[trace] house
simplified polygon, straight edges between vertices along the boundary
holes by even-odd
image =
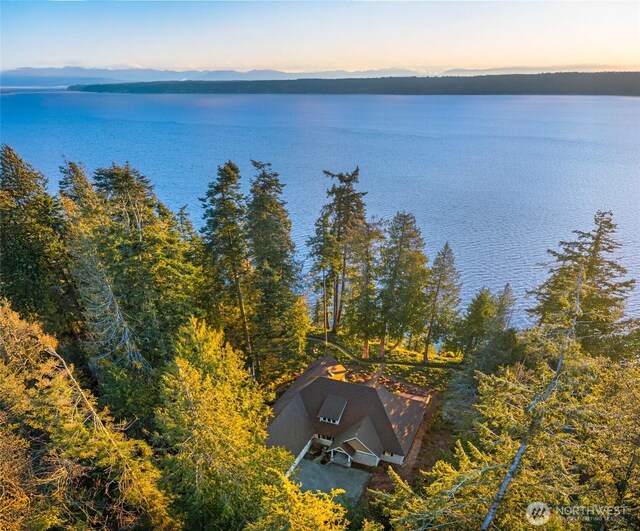
[[[377,467],[380,461],[403,465],[425,413],[425,404],[421,401],[393,394],[377,383],[377,378],[363,384],[345,382],[346,369],[330,355],[317,361],[308,368],[275,403],[273,407],[274,416],[268,427],[267,445],[284,447],[296,457],[292,469],[296,466],[314,442],[323,445],[332,462],[350,466],[354,463]]]

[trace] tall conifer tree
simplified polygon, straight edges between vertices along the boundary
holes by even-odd
[[[577,238],[573,241],[561,241],[559,251],[548,250],[555,263],[551,266],[549,278],[533,292],[538,304],[529,311],[537,318],[539,323],[555,327],[563,327],[571,318],[570,303],[563,294],[575,283],[579,275],[583,276],[581,299],[581,315],[576,327],[576,334],[583,348],[593,354],[615,355],[609,347],[616,336],[627,332],[628,323],[624,318],[625,303],[635,284],[635,280],[625,278],[627,271],[616,259],[615,254],[621,245],[615,238],[617,228],[610,211],[598,211],[594,218],[595,227],[590,231],[574,231]]]
[[[383,238],[382,225],[378,222],[364,222],[354,233],[351,255],[351,261],[353,265],[351,288],[348,299],[345,321],[349,334],[361,340],[363,345],[362,350],[362,357],[366,360],[369,356],[369,343],[377,334],[379,330],[379,307],[377,297],[377,286],[379,263],[379,253]]]
[[[353,172],[335,174],[327,171],[323,173],[335,181],[327,192],[330,202],[324,206],[317,224],[315,237],[310,240],[315,271],[322,272],[322,277],[317,283],[330,285],[323,289],[324,296],[331,295],[331,332],[337,333],[341,325],[351,274],[351,261],[353,239],[359,228],[367,220],[364,199],[366,192],[358,192],[355,188],[359,180],[359,170],[357,167]]]
[[[259,377],[259,361],[253,352],[250,331],[250,318],[247,297],[251,271],[248,253],[245,222],[246,214],[246,205],[244,196],[240,191],[240,171],[237,165],[230,161],[219,167],[216,180],[210,183],[205,197],[201,200],[204,207],[204,218],[205,224],[202,230],[205,248],[205,267],[208,276],[225,287],[227,297],[234,302],[238,312],[243,338],[242,347],[249,358],[254,376]]]
[[[63,243],[65,224],[57,201],[47,191],[47,178],[19,157],[11,147],[3,145],[0,154],[0,296],[7,297],[12,303],[14,309],[26,317],[40,319],[50,331],[68,332],[77,318],[73,313],[75,309],[74,295],[67,277],[67,259]]]
[[[262,370],[272,375],[282,374],[284,366],[302,355],[305,347],[307,312],[304,303],[296,293],[299,267],[295,260],[295,247],[291,237],[291,224],[282,195],[283,186],[279,179],[279,175],[271,170],[271,165],[253,161],[258,174],[252,182],[247,212],[247,235],[251,260],[253,265],[252,286],[256,293],[255,309],[252,318],[252,334],[254,355],[261,358]],[[264,359],[269,366],[264,367]]]
[[[283,449],[265,447],[267,421],[269,412],[264,403],[264,396],[244,367],[243,355],[224,342],[223,333],[214,331],[202,322],[192,319],[181,331],[174,345],[175,358],[167,367],[161,382],[161,405],[157,411],[157,424],[164,441],[172,450],[167,458],[168,482],[173,493],[180,498],[179,506],[188,516],[187,526],[191,529],[240,529],[259,515],[263,484],[271,481],[268,468],[283,472],[290,466],[289,456]]]
[[[446,339],[452,333],[458,314],[458,309],[460,302],[460,286],[459,275],[456,269],[453,251],[447,241],[434,260],[426,290],[427,319],[426,326],[426,334],[424,356],[424,362],[428,361],[429,350],[432,343]]]
[[[427,264],[427,258],[424,253],[424,241],[413,215],[405,212],[398,212],[388,226],[386,232],[386,238],[381,252],[380,265],[380,285],[379,296],[380,318],[379,336],[380,340],[379,355],[383,358],[387,337],[396,340],[398,345],[408,332],[417,335],[422,332],[425,303],[424,291],[429,275]]]

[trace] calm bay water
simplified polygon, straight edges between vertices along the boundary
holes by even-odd
[[[422,229],[430,257],[448,240],[453,248],[462,277],[465,303],[482,285],[496,290],[510,281],[518,297],[517,325],[525,324],[524,308],[532,305],[524,293],[546,277],[540,262],[548,260],[544,250],[571,236],[572,229],[590,229],[596,209],[613,210],[623,247],[620,258],[633,278],[640,279],[640,99],[605,97],[499,96],[146,95],[43,93],[1,95],[1,142],[9,144],[50,179],[54,190],[63,157],[84,162],[88,169],[128,161],[154,182],[157,195],[174,209],[187,205],[197,225],[201,215],[198,201],[219,165],[232,158],[249,178],[252,174],[251,159],[271,162],[282,178],[301,258],[305,256],[304,240],[310,235],[329,183],[321,170],[348,171],[359,165],[370,215],[389,218],[398,210],[413,211]],[[640,316],[640,285],[629,306],[630,312]]]

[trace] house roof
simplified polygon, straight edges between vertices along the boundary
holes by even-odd
[[[343,398],[337,395],[329,394],[326,397],[318,414],[318,417],[328,418],[336,421],[340,420],[343,413],[347,405],[347,401]]]
[[[314,379],[318,377],[323,376],[339,380],[343,380],[347,370],[332,356],[325,356],[312,364],[300,375],[275,403],[273,407],[275,416],[280,413],[288,401],[298,393],[302,388],[310,383]]]
[[[371,451],[376,455],[381,455],[384,450],[370,416],[368,416],[363,419],[346,430],[336,439],[334,441],[330,448],[339,446],[344,448],[343,443],[347,444],[354,439],[357,439]]]
[[[350,456],[353,457],[357,451],[347,442],[342,441],[344,442],[342,442],[338,444],[332,444],[329,448],[329,450],[335,450],[339,448]]]
[[[289,449],[286,436],[279,433],[292,433],[304,426],[304,432],[308,433],[308,422],[312,427],[312,433],[320,433],[332,437],[336,443],[356,437],[378,456],[384,451],[399,455],[406,455],[412,443],[425,411],[425,406],[422,402],[401,396],[395,395],[378,385],[371,386],[352,383],[323,376],[327,367],[337,363],[335,359],[326,357],[313,364],[280,398],[273,407],[276,416],[269,427],[269,444],[274,446],[273,440],[285,441],[282,445]],[[321,422],[318,417],[323,416],[336,419],[340,418],[324,414],[326,410],[337,408],[338,404],[346,404],[338,425]],[[301,400],[307,416],[306,421],[300,420],[300,406],[299,402],[291,411],[288,405],[294,400]]]
[[[314,434],[314,430],[303,402],[300,395],[296,395],[288,402],[280,414],[272,420],[267,429],[267,442],[268,446],[277,446],[284,447],[297,457],[300,454]]]

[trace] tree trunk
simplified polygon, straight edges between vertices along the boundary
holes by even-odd
[[[392,352],[400,346],[402,342],[402,339],[399,339],[390,349],[389,348],[390,352]]]
[[[362,354],[362,359],[369,359],[369,342],[368,338],[365,338],[363,343]]]
[[[637,459],[637,447],[634,449],[628,466],[624,478],[618,482],[616,488],[617,492],[616,501],[615,505],[619,506],[623,506],[623,501],[627,492],[631,478],[633,477],[633,472],[636,465]]]
[[[385,336],[383,335],[380,340],[379,348],[378,350],[378,354],[380,359],[384,359],[385,349]]]
[[[438,282],[436,287],[436,291],[433,303],[430,320],[428,327],[428,329],[425,348],[423,356],[423,362],[427,364],[428,360],[429,348],[431,344],[432,331],[436,316],[438,307],[438,303],[439,295],[442,283],[443,271],[441,271],[438,277]]]
[[[323,325],[325,336],[325,342],[326,340],[327,331],[330,325],[329,323],[328,308],[327,300],[326,281],[326,273],[323,268]]]
[[[346,285],[346,253],[343,257],[341,277],[340,284],[340,289],[337,300],[337,308],[335,309],[334,328],[334,333],[338,333],[337,332],[341,323],[343,308],[344,293]]]
[[[432,318],[429,324],[427,332],[425,350],[424,348],[423,357],[423,363],[428,363],[429,359],[428,357],[429,353],[429,348],[431,344],[432,331],[433,323],[433,318]]]
[[[245,310],[244,301],[240,285],[239,276],[235,270],[233,276],[235,289],[242,322],[245,342],[245,347],[248,355],[251,360],[252,370],[253,376],[255,380],[259,380],[259,374],[260,370],[259,365],[259,360],[257,354],[253,353],[252,346],[250,338],[248,322]]]

